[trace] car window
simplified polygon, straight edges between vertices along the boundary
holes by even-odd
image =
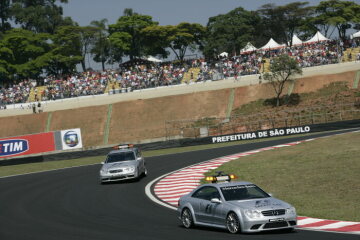
[[[135,157],[134,152],[130,151],[126,152],[121,152],[109,154],[107,157],[106,163],[119,162],[124,161],[128,161],[135,160]]]
[[[220,195],[218,190],[214,187],[207,186],[202,188],[201,188],[195,192],[192,196],[192,197],[201,199],[210,201],[212,198],[216,198],[220,199]]]
[[[269,195],[257,186],[253,184],[249,184],[251,185],[238,185],[225,187],[221,187],[221,190],[224,197],[226,201],[241,200],[252,199],[261,198],[265,198],[269,197]]]

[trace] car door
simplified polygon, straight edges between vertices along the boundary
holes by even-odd
[[[144,158],[143,158],[140,150],[139,149],[135,149],[136,159],[141,158],[141,160],[139,160],[138,167],[139,165],[139,170],[140,170],[139,174],[143,173],[145,170],[145,162]]]
[[[214,187],[210,186],[205,186],[194,193],[193,197],[197,199],[198,209],[196,216],[197,220],[204,223],[208,223],[212,224],[217,223],[216,219],[214,219],[215,213],[219,211],[219,208],[221,208],[221,205],[217,203],[212,203],[211,200],[213,198],[219,198],[220,200],[220,195],[218,190]]]

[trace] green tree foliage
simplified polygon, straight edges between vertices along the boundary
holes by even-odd
[[[36,34],[30,31],[19,29],[12,29],[4,35],[0,43],[1,49],[1,60],[0,64],[1,72],[5,80],[11,80],[19,78],[38,78],[42,72],[47,63],[43,56],[51,49],[47,41],[49,38],[49,34]]]
[[[81,34],[82,28],[77,26],[62,26],[57,29],[54,35],[51,36],[52,40],[52,47],[51,51],[47,55],[49,64],[46,68],[48,73],[56,75],[60,75],[72,73],[76,71],[76,65],[82,62],[84,58],[82,54],[82,49]]]
[[[88,26],[84,27],[80,27],[79,29],[81,48],[81,54],[83,58],[81,62],[81,65],[84,72],[87,70],[85,60],[87,55],[91,53],[91,50],[96,40],[96,35],[98,31],[98,28],[91,26]]]
[[[326,29],[326,33],[327,33],[329,26],[334,26],[338,31],[339,36],[342,40],[346,40],[346,34],[347,30],[356,25],[360,23],[360,5],[354,2],[350,1],[332,0],[322,1],[319,5],[315,7],[316,16],[315,18],[315,23],[321,26]]]
[[[313,8],[308,6],[308,2],[295,2],[282,6],[277,6],[273,4],[266,4],[261,7],[258,12],[262,18],[264,26],[265,34],[269,39],[271,37],[274,38],[279,42],[288,43],[291,47],[292,43],[292,37],[295,33],[299,35],[304,31],[310,30],[315,31],[308,23],[308,17],[311,15]]]
[[[65,25],[73,25],[71,18],[62,18],[63,11],[62,7],[56,4],[56,0],[14,0],[11,8],[11,12],[14,18],[16,24],[20,24],[22,28],[39,33],[42,32],[49,33],[53,34],[57,27]],[[58,0],[62,3],[67,3],[69,0]]]
[[[264,79],[268,81],[269,81],[274,90],[277,104],[276,106],[280,106],[280,97],[284,89],[286,83],[294,79],[292,78],[297,74],[302,74],[302,70],[299,66],[296,60],[287,55],[288,54],[283,54],[273,59],[273,61],[270,66],[270,73],[265,73],[264,75]]]
[[[11,27],[10,23],[8,21],[10,18],[11,17],[10,12],[10,0],[1,0],[0,3],[0,31],[4,33],[5,31],[10,29]]]
[[[99,21],[92,21],[90,25],[96,29],[94,36],[94,41],[92,47],[91,52],[93,55],[93,60],[96,62],[101,62],[102,66],[102,70],[105,70],[105,62],[108,60],[111,64],[112,62],[111,49],[111,44],[108,36],[107,27],[107,19],[103,19]]]
[[[262,35],[263,30],[260,17],[256,12],[248,11],[240,7],[239,7],[226,14],[216,16],[209,18],[207,25],[207,31],[206,44],[204,47],[204,54],[209,57],[213,57],[216,56],[222,52],[226,52],[234,54],[238,53],[249,41],[255,44],[261,44],[265,41]]]
[[[141,57],[145,52],[145,41],[144,37],[141,33],[142,30],[149,26],[158,25],[158,22],[153,21],[151,16],[135,13],[130,9],[125,9],[124,15],[120,17],[116,23],[109,26],[110,40],[112,44],[119,52],[129,56],[131,60],[137,57]],[[118,55],[116,58],[119,59]]]
[[[189,49],[192,52],[202,47],[205,34],[206,30],[205,27],[200,24],[194,23],[193,24],[184,22],[174,26],[169,25],[165,26],[159,26],[157,25],[148,27],[143,30],[142,33],[147,40],[145,43],[146,46],[152,46],[147,48],[148,53],[154,55],[160,54],[165,58],[168,54],[165,48],[170,48],[176,56],[179,61],[183,61],[186,53]]]

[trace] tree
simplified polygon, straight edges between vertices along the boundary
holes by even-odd
[[[91,52],[94,55],[93,60],[96,62],[101,62],[103,72],[105,69],[105,62],[110,58],[111,46],[110,41],[108,37],[107,26],[106,27],[107,21],[107,19],[103,19],[99,21],[92,21],[90,25],[96,29],[95,35],[94,33],[94,42],[92,47]]]
[[[80,33],[81,31],[81,27],[75,26],[62,26],[57,29],[54,35],[51,36],[52,40],[51,49],[47,56],[49,65],[45,68],[49,74],[59,75],[70,74],[76,71],[76,65],[83,61],[81,37]]]
[[[278,41],[288,43],[291,47],[292,43],[292,38],[295,33],[299,33],[303,30],[308,28],[308,19],[312,12],[313,8],[308,6],[308,2],[294,2],[283,6],[277,6],[273,4],[266,4],[261,7],[258,11],[262,18],[266,30],[266,34],[268,38],[276,36]]]
[[[47,66],[46,55],[50,50],[50,46],[48,42],[50,36],[47,34],[36,34],[30,31],[19,29],[12,29],[6,33],[0,43],[0,48],[1,61],[0,63],[1,73],[5,80],[9,80],[29,78],[38,78],[43,73],[43,69]]]
[[[22,28],[39,33],[42,32],[49,33],[53,34],[57,27],[65,25],[73,25],[71,18],[62,18],[63,10],[61,6],[56,5],[56,0],[13,0],[13,4],[11,10],[13,16],[16,24],[20,24]],[[62,3],[67,3],[69,0],[58,0]]]
[[[8,20],[11,16],[10,15],[10,0],[1,0],[0,3],[0,31],[4,33],[5,33],[5,31],[10,29],[11,27],[10,22],[9,24]]]
[[[83,58],[81,62],[81,65],[84,72],[86,71],[86,65],[85,60],[87,55],[90,54],[92,46],[93,46],[96,40],[96,37],[95,37],[98,31],[99,30],[95,27],[91,26],[86,26],[84,27],[80,27],[79,29],[81,48],[81,53]]]
[[[354,2],[350,1],[330,0],[326,1],[322,1],[315,9],[316,15],[315,19],[320,26],[324,26],[327,34],[328,26],[334,26],[338,31],[339,37],[344,41],[346,38],[346,33],[348,29],[352,28],[352,26],[360,22],[360,5]]]
[[[119,51],[130,57],[130,61],[137,57],[141,57],[145,51],[144,44],[145,40],[143,35],[141,33],[142,30],[149,26],[158,25],[158,22],[153,21],[151,16],[135,13],[130,9],[125,9],[123,16],[118,19],[117,23],[113,24],[109,26],[109,30],[111,42],[117,47]],[[130,48],[127,43],[122,41],[127,41],[130,40]]]
[[[270,66],[270,73],[265,73],[264,75],[264,79],[270,82],[271,86],[272,86],[276,96],[276,106],[280,106],[280,97],[284,89],[286,83],[294,79],[292,79],[293,76],[297,74],[302,74],[302,70],[299,66],[296,60],[285,54],[283,54],[273,59],[273,61]]]
[[[226,14],[215,16],[208,19],[205,45],[203,49],[204,54],[208,57],[213,57],[223,52],[235,54],[239,52],[241,48],[245,46],[247,42],[251,42],[255,44],[262,44],[266,41],[262,35],[263,29],[261,24],[261,20],[258,13],[249,11],[239,7]]]
[[[145,52],[152,55],[156,55],[159,54],[165,57],[168,55],[166,48],[170,48],[174,53],[179,61],[183,62],[187,49],[193,52],[197,49],[202,46],[205,33],[205,28],[201,24],[193,23],[193,24],[184,22],[174,26],[169,25],[165,26],[150,26],[144,29],[142,32],[147,40],[145,43]]]

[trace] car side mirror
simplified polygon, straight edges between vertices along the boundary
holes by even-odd
[[[221,202],[221,200],[217,198],[212,198],[211,200],[211,204],[212,203],[220,204]]]
[[[105,162],[101,162],[101,163],[103,166]]]
[[[139,156],[136,160],[140,161],[141,160],[143,159],[140,157]]]
[[[271,193],[267,193],[271,196],[269,197],[273,197],[275,196]]]

